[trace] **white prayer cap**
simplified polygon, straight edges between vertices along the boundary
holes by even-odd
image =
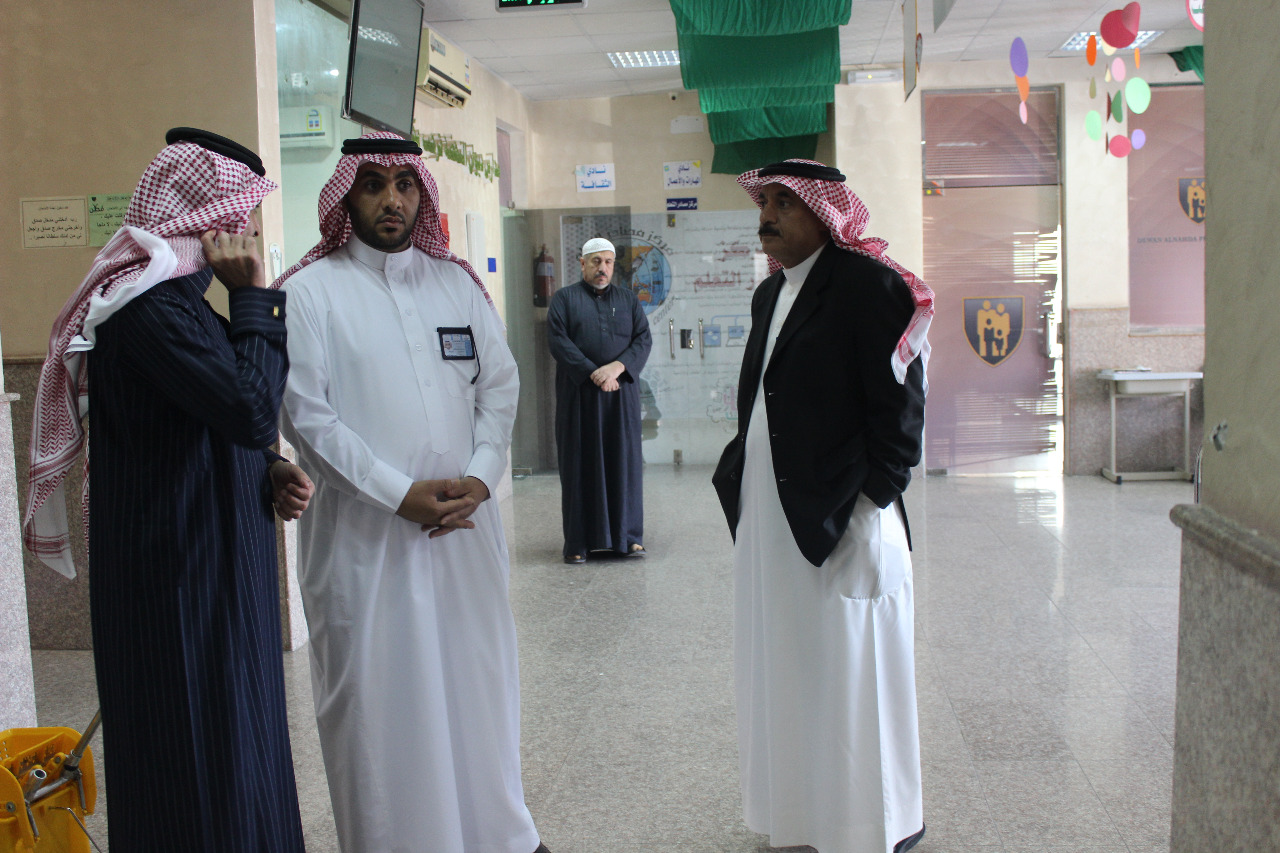
[[[609,241],[600,237],[596,237],[587,241],[583,246],[581,252],[583,258],[595,253],[605,251],[616,252],[615,246]]]

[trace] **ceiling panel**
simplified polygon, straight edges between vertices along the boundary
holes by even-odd
[[[539,100],[636,94],[682,89],[678,69],[612,69],[604,55],[607,51],[673,49],[676,45],[675,21],[667,0],[588,0],[585,10],[533,9],[498,13],[492,0],[427,0],[426,23],[531,99]],[[919,29],[924,35],[924,62],[1007,60],[1011,41],[1023,37],[1032,58],[1066,55],[1057,49],[1075,31],[1096,30],[1104,13],[1122,5],[1121,0],[958,0],[935,34],[932,19],[932,0],[918,0]],[[881,65],[895,67],[902,65],[902,0],[853,0],[850,23],[841,29],[841,63],[846,66]],[[1167,31],[1143,53],[1166,53],[1203,40],[1186,19],[1183,0],[1165,0],[1142,10],[1141,28]]]

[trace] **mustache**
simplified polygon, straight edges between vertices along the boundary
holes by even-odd
[[[758,230],[758,236],[764,236],[769,235],[776,236],[780,236],[780,232],[775,228],[768,226],[761,226]]]

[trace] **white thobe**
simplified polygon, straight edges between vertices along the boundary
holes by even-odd
[[[778,495],[765,405],[753,405],[748,427],[735,550],[735,659],[740,769],[746,824],[776,846],[812,845],[821,853],[863,853],[892,850],[897,842],[918,832],[923,824],[914,665],[913,602],[910,558],[903,524],[895,505],[882,510],[864,495],[858,498],[847,529],[821,568],[809,564],[796,545]],[[777,336],[819,252],[784,275],[767,339],[764,363],[767,367]]]
[[[493,494],[504,471],[518,396],[518,373],[495,312],[463,269],[414,249],[391,254],[376,251],[352,237],[343,247],[297,272],[287,283],[289,373],[281,425],[317,487],[310,508],[300,519],[300,583],[310,634],[314,703],[339,838],[343,853],[532,853],[539,840],[523,798],[519,752],[519,699],[515,628],[508,600],[508,555],[496,500],[486,500],[471,517],[477,527],[430,539],[417,525],[394,514],[414,480],[477,476]],[[478,359],[445,360],[439,330],[470,326]]]

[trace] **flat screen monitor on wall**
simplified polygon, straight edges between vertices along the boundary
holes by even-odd
[[[346,91],[343,104],[343,115],[364,125],[409,137],[412,131],[419,52],[424,12],[423,0],[354,0],[351,13]]]

